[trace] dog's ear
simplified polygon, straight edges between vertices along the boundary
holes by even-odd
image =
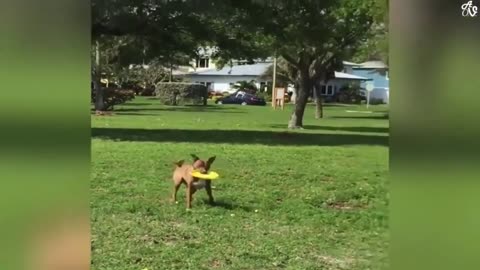
[[[215,160],[216,158],[216,156],[212,156],[214,157],[210,157],[207,161],[206,167],[207,171]]]
[[[181,161],[174,162],[174,163],[177,167],[181,167],[184,163],[184,160],[179,160]]]
[[[197,155],[193,154],[191,154],[191,158],[192,157],[194,162],[200,159]]]

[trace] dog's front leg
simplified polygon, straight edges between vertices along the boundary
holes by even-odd
[[[191,205],[193,192],[193,186],[192,182],[188,182],[187,185],[186,199],[187,203],[187,209],[191,209]]]
[[[205,183],[206,181],[205,187],[207,194],[209,198],[209,202],[210,204],[214,204],[214,199],[212,193],[211,184],[211,180],[206,180]]]

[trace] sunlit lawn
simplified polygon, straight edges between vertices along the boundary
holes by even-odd
[[[305,130],[289,132],[286,128],[291,108],[275,111],[269,106],[210,105],[206,107],[183,106],[175,107],[161,106],[158,101],[138,96],[133,102],[117,107],[113,116],[92,116],[92,241],[93,269],[307,269],[381,269],[387,262],[388,234],[388,119],[386,106],[372,106],[373,113],[357,112],[368,110],[363,106],[326,106],[324,119],[314,119],[313,106],[308,107],[305,118]],[[179,204],[173,204],[169,201],[172,189],[172,162],[183,159],[190,161],[191,152],[205,159],[216,154],[217,158],[212,167],[222,177],[214,183],[214,196],[218,204],[212,207],[206,203],[206,193],[202,190],[195,194],[192,211],[185,211],[184,187],[179,192]]]

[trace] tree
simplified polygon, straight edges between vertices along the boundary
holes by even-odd
[[[172,71],[176,66],[188,64],[189,60],[198,56],[198,47],[205,46],[212,46],[216,48],[212,57],[218,59],[217,64],[219,68],[229,63],[230,59],[245,59],[252,60],[260,56],[268,56],[268,48],[264,46],[259,46],[251,40],[260,40],[267,37],[259,35],[259,30],[245,32],[242,25],[250,19],[247,9],[243,8],[244,3],[240,1],[211,0],[207,1],[161,0],[144,1],[138,0],[92,0],[92,40],[95,46],[92,51],[99,55],[99,61],[92,61],[92,75],[97,94],[101,96],[100,78],[106,67],[104,54],[108,54],[107,49],[111,44],[106,41],[113,40],[118,42],[113,49],[116,53],[115,57],[109,58],[109,62],[118,64],[117,69],[121,69],[131,64],[144,64],[154,60],[167,68],[170,72],[169,81],[173,80]],[[97,106],[97,110],[102,110],[101,106]]]
[[[351,0],[341,0],[339,1],[281,1],[272,7],[273,18],[268,28],[275,37],[274,45],[277,49],[278,54],[297,70],[297,76],[295,80],[299,87],[297,102],[288,125],[289,128],[301,128],[303,124],[303,116],[308,99],[315,84],[322,81],[327,81],[332,78],[335,71],[342,68],[342,62],[348,52],[353,50],[365,37],[365,33],[373,20],[369,12],[369,1]]]
[[[291,1],[287,0],[252,0],[250,1],[242,1],[242,5],[237,5],[234,9],[247,10],[248,16],[239,16],[230,18],[236,28],[242,28],[244,33],[259,33],[263,38],[249,40],[250,48],[260,47],[269,49],[271,56],[275,51],[277,56],[283,58],[296,72],[294,82],[298,87],[298,97],[288,125],[289,128],[301,128],[303,124],[303,116],[308,99],[315,84],[326,81],[333,77],[335,71],[342,69],[342,61],[351,57],[368,36],[368,32],[374,20],[372,10],[376,0],[326,0],[322,1],[312,0]],[[245,38],[241,41],[245,43]]]
[[[276,78],[278,84],[286,86],[286,85],[290,84],[294,84],[296,80],[298,70],[294,67],[289,64],[286,60],[281,57],[277,59]],[[267,69],[261,76],[262,79],[267,80],[273,80],[273,65],[272,65],[267,68]]]
[[[389,7],[389,0],[376,0],[375,3],[374,10],[371,12],[374,14],[375,22],[371,26],[369,33],[370,35],[368,39],[362,44],[352,59],[356,62],[362,62],[372,60],[377,60],[382,61],[388,65],[389,59],[388,61],[389,42],[388,44],[389,36],[389,28],[388,30],[389,21],[388,13]]]
[[[294,92],[292,96],[292,103],[296,105],[296,99],[298,91],[298,85],[297,81],[298,71],[295,67],[291,65],[284,59],[280,57],[277,59],[276,78],[276,84],[286,87],[290,84],[294,84]],[[267,69],[261,76],[262,79],[267,80],[273,80],[273,64],[267,68]]]
[[[137,0],[117,0],[111,1],[93,0],[92,7],[93,20],[92,27],[93,40],[98,44],[99,36],[119,36],[129,41],[121,47],[131,49],[138,53],[126,55],[141,56],[144,60],[163,59],[169,64],[176,62],[168,56],[177,55],[188,57],[195,56],[198,46],[212,46],[216,48],[213,55],[220,67],[229,63],[234,59],[243,59],[250,60],[272,56],[273,52],[286,61],[291,68],[297,70],[293,80],[298,87],[298,98],[288,126],[292,128],[302,127],[304,110],[313,87],[316,83],[330,79],[334,71],[342,68],[342,60],[349,58],[366,39],[374,19],[373,11],[376,0],[301,0],[297,1],[285,0],[246,0],[242,1],[228,0],[193,1],[175,0],[166,1],[162,0],[143,1]],[[101,70],[100,62],[95,70]],[[122,56],[120,60],[129,59]]]
[[[98,97],[96,106],[96,110],[103,110],[100,100],[104,94],[100,83],[100,79],[105,70],[105,59],[104,54],[108,54],[109,41],[113,40],[115,55],[109,62],[119,65],[115,68],[121,69],[127,67],[131,64],[137,64],[141,65],[156,60],[170,70],[169,80],[172,80],[172,69],[194,56],[197,48],[209,38],[209,25],[204,19],[209,17],[202,13],[204,7],[197,1],[172,0],[168,1],[160,0],[147,1],[133,0],[92,0],[92,39],[94,46],[94,59],[92,67],[92,78],[94,82],[94,87]]]

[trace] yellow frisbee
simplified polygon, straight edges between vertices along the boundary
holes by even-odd
[[[215,172],[212,171],[207,174],[203,174],[198,171],[194,171],[190,174],[193,176],[197,178],[211,180],[217,179],[219,176],[219,174]]]

